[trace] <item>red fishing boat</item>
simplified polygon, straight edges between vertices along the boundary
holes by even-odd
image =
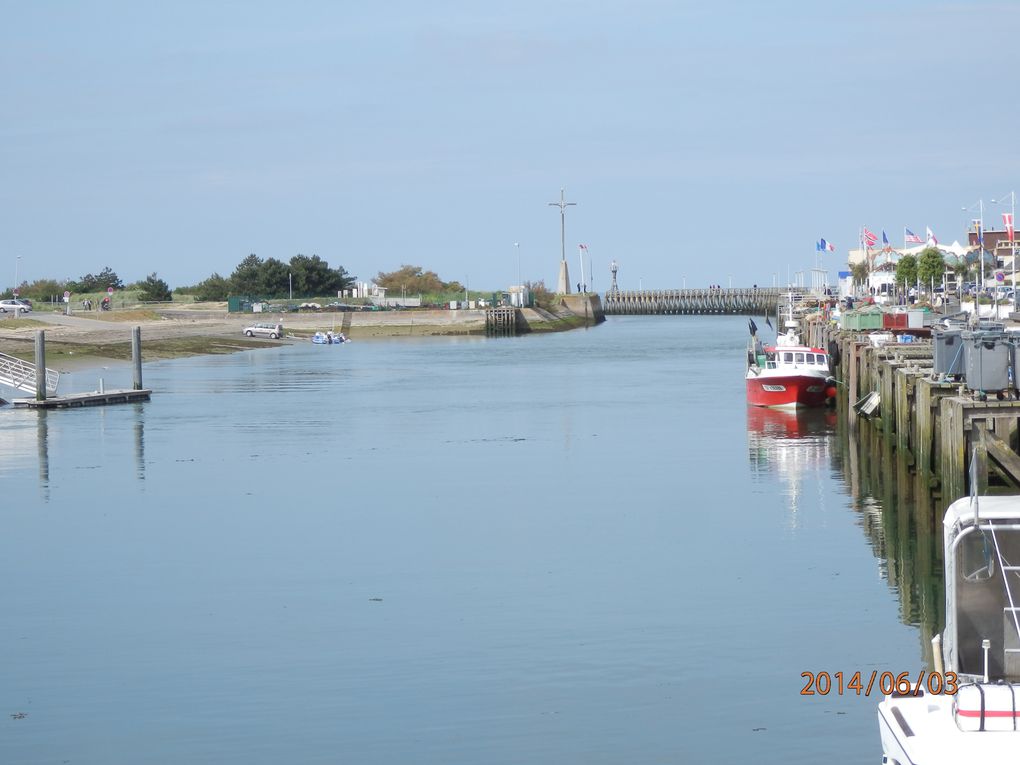
[[[802,344],[797,331],[797,322],[793,321],[791,300],[785,325],[786,333],[778,336],[774,346],[766,346],[757,338],[757,328],[753,320],[749,321],[751,332],[751,341],[748,351],[746,379],[747,400],[751,406],[789,408],[822,406],[834,400],[836,393],[836,383],[830,372],[828,354],[823,350]]]

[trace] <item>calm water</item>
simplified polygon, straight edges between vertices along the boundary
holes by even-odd
[[[743,388],[746,317],[627,317],[588,331],[506,340],[429,339],[296,347],[146,365],[144,382],[157,392],[148,404],[50,413],[0,410],[0,461],[4,490],[0,544],[0,763],[493,763],[878,762],[877,698],[800,696],[802,671],[916,670],[923,655],[884,555],[880,505],[855,490],[830,417],[797,418],[746,409]],[[103,370],[106,387],[130,386],[129,368]],[[70,388],[95,389],[98,372],[65,379]]]

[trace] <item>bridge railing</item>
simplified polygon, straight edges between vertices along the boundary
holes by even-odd
[[[773,313],[791,292],[798,304],[809,292],[801,288],[753,288],[727,288],[623,291],[618,290],[607,292],[602,301],[606,315],[646,314],[717,314],[721,313],[748,314]]]
[[[34,364],[13,356],[0,353],[0,382],[11,387],[34,394],[36,390],[36,370]],[[46,368],[45,373],[46,379],[45,383],[48,395],[55,395],[59,380],[59,372]]]

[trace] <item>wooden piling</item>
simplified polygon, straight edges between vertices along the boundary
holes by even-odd
[[[44,330],[37,330],[35,338],[35,367],[36,401],[45,401],[47,396],[46,385],[45,348]]]
[[[132,338],[131,342],[132,350],[133,372],[133,390],[142,390],[142,366],[141,343],[141,330],[139,325],[132,329]]]

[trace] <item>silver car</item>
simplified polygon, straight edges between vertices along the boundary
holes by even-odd
[[[23,313],[31,312],[31,306],[23,301],[16,299],[5,299],[0,301],[0,313],[13,312],[19,310]]]
[[[275,340],[283,337],[283,328],[282,324],[274,323],[255,323],[245,328],[243,332],[246,336],[251,337],[257,336],[268,337]]]

